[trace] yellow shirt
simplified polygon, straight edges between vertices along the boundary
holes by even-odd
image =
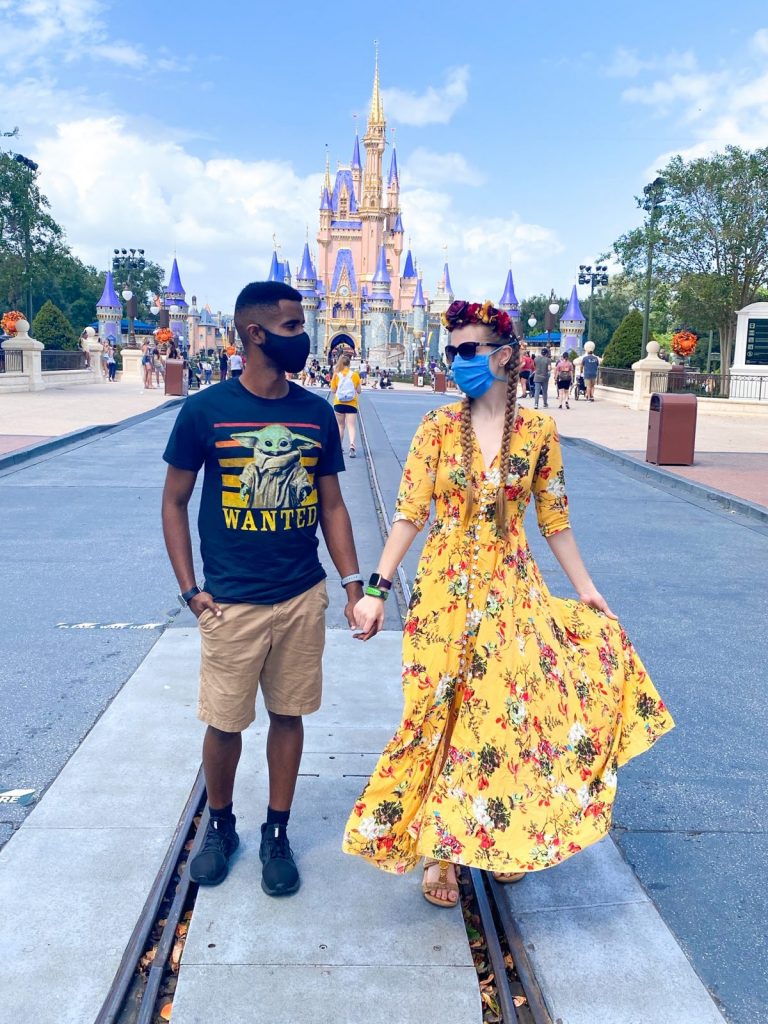
[[[357,390],[361,385],[361,380],[357,372],[347,370],[340,373],[335,373],[332,379],[330,387],[334,395],[334,406],[341,405],[346,405],[358,409],[358,397]],[[336,394],[339,384],[340,376],[346,376],[350,374],[356,390],[354,398],[344,402],[339,400]]]

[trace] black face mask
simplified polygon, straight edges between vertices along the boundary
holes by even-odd
[[[261,348],[264,355],[285,372],[297,373],[303,369],[310,352],[310,336],[305,332],[298,335],[284,336],[273,333],[260,325],[266,339]]]

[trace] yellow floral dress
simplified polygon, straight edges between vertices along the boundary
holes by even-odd
[[[533,493],[540,529],[545,538],[570,526],[559,440],[553,420],[527,408],[518,412],[513,433],[511,471],[506,483],[511,512],[507,535],[497,537],[494,514],[499,475],[498,458],[487,468],[475,439],[472,463],[474,513],[468,527],[463,525],[465,483],[461,455],[459,403],[428,412],[414,437],[402,478],[395,515],[423,527],[435,500],[436,516],[423,549],[404,632],[403,657],[404,714],[401,723],[349,817],[344,839],[344,851],[364,857],[386,871],[405,872],[426,856],[495,871],[533,871],[552,867],[609,832],[619,766],[649,748],[675,725],[620,624],[584,604],[551,596],[530,551],[523,530],[524,512]]]

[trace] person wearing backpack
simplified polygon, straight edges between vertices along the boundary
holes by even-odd
[[[349,440],[349,458],[356,458],[355,444],[356,438],[356,417],[358,413],[359,394],[361,389],[361,380],[358,374],[350,369],[350,356],[347,352],[340,356],[330,385],[331,391],[334,395],[334,411],[339,429],[342,445],[344,441],[345,430],[348,424]]]

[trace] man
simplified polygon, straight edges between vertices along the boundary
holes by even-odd
[[[539,397],[543,397],[543,404],[544,408],[548,408],[548,384],[550,372],[550,356],[549,349],[545,347],[542,349],[540,354],[535,357],[533,377],[534,383],[534,408],[538,409],[539,405]]]
[[[202,754],[211,817],[201,850],[190,864],[190,878],[201,884],[216,885],[226,878],[229,859],[239,844],[231,802],[243,731],[254,719],[257,687],[261,685],[270,721],[267,745],[269,804],[261,833],[262,888],[270,896],[289,895],[301,883],[286,834],[303,747],[303,717],[320,706],[327,595],[316,535],[318,522],[347,594],[346,618],[354,626],[353,609],[363,592],[349,518],[336,475],[344,468],[337,426],[329,403],[285,378],[303,367],[310,350],[299,293],[283,283],[263,282],[246,285],[235,304],[235,326],[246,351],[244,374],[208,390],[182,406],[164,455],[168,468],[163,500],[163,525],[167,551],[181,590],[180,599],[198,617],[202,649],[198,715],[207,725]],[[200,467],[206,467],[198,521],[205,583],[196,587],[187,508]]]
[[[243,367],[243,359],[239,352],[235,351],[229,358],[229,373],[232,378],[238,378],[242,375]]]
[[[585,384],[587,401],[594,402],[594,390],[598,374],[600,363],[600,359],[594,353],[595,344],[590,341],[584,345],[585,354],[582,360],[581,367]]]

